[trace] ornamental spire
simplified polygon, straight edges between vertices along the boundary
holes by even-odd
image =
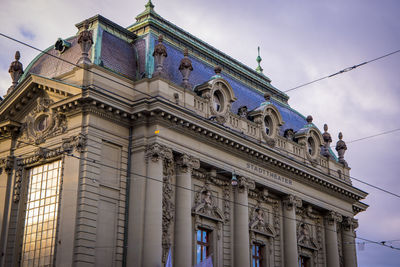
[[[258,45],[258,55],[256,59],[256,60],[258,64],[258,68],[257,66],[256,70],[258,73],[262,73],[263,71],[262,67],[260,65],[261,60],[262,62],[262,58],[260,56],[260,48]]]
[[[154,9],[154,7],[155,7],[151,1],[152,0],[148,0],[148,1],[145,6],[147,10],[148,9]]]

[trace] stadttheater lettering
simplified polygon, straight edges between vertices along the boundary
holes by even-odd
[[[250,169],[253,173],[264,176],[264,177],[269,178],[273,178],[273,179],[282,183],[288,184],[292,186],[293,182],[291,179],[287,178],[275,173],[265,169],[257,166],[250,163],[247,163],[247,169]]]

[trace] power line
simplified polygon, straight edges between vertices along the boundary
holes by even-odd
[[[344,69],[337,72],[320,78],[306,83],[300,85],[284,91],[282,92],[286,93],[297,89],[314,83],[325,79],[330,78],[343,73],[348,72],[354,69],[367,64],[373,62],[400,52],[400,50],[397,50],[392,52],[376,58],[370,60]]]
[[[320,227],[328,231],[339,232],[334,230],[327,228],[322,224],[319,225],[307,222],[296,218],[292,218],[282,215],[278,213],[272,212],[262,207],[258,207],[262,210],[266,212],[271,215],[292,220],[299,222],[305,223],[311,226]],[[63,153],[64,155],[76,158],[77,159],[83,160],[106,167],[121,171],[122,172],[126,172],[127,170],[122,168],[108,165],[93,159],[85,158],[64,152]],[[400,250],[400,248],[395,247],[387,245],[384,243],[367,239],[366,238],[356,237],[352,235],[346,234],[346,235],[383,246],[386,247],[397,250]],[[159,182],[163,184],[168,183],[163,180],[133,172],[131,170],[130,174],[141,177],[147,179]],[[253,208],[252,206],[244,204],[225,198],[212,195],[217,199],[228,202],[234,204],[249,208]],[[175,184],[169,183],[176,188],[180,188],[186,190],[196,193],[201,193],[201,191],[197,191],[193,189],[182,186]],[[43,149],[47,149],[47,148],[39,146],[35,144],[31,143],[26,143],[26,144],[38,147]],[[97,181],[96,179],[92,179],[88,177],[84,177],[87,179]],[[127,177],[124,179],[128,179]],[[135,178],[130,178],[133,179]]]

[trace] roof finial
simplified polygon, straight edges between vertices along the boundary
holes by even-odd
[[[262,67],[260,65],[261,60],[262,62],[262,58],[260,56],[260,48],[258,45],[258,55],[256,59],[257,63],[258,63],[258,67],[256,69],[257,72],[262,73],[263,71]]]
[[[147,10],[148,9],[153,9],[154,7],[153,3],[150,1],[152,0],[148,0],[148,1],[145,6]]]

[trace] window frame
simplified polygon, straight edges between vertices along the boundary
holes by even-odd
[[[200,227],[196,230],[196,248],[195,246],[196,251],[195,255],[196,261],[195,259],[196,264],[200,263],[208,257],[211,256],[212,246],[212,230],[206,228]],[[200,260],[198,257],[198,252],[197,252],[199,245],[200,247]],[[205,257],[204,258],[203,251],[203,247],[205,247],[206,253]],[[203,233],[205,233],[205,241],[203,241]],[[198,239],[198,235],[200,231],[200,238],[200,242]]]

